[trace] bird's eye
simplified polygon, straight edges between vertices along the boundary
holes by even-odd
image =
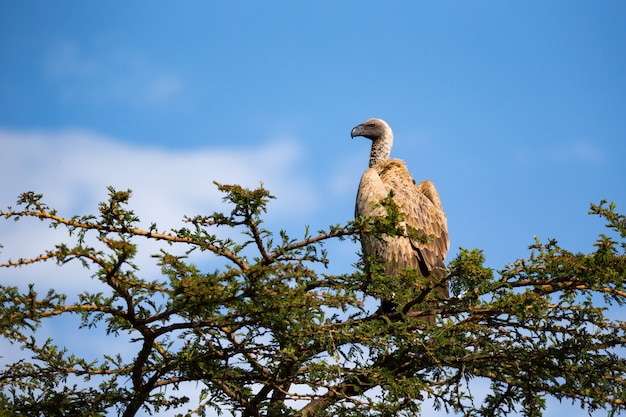
[[[371,124],[370,124],[367,126],[372,128],[375,127],[375,124],[373,123]]]

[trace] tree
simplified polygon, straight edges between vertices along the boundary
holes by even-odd
[[[20,195],[16,208],[0,212],[5,219],[39,218],[55,228],[65,228],[75,243],[60,244],[34,258],[2,261],[3,270],[51,260],[61,265],[78,261],[109,289],[105,292],[81,292],[74,300],[54,291],[40,296],[32,284],[27,291],[4,285],[0,288],[1,303],[0,326],[3,338],[27,351],[29,357],[0,369],[0,415],[63,416],[100,416],[112,412],[129,417],[143,410],[154,412],[180,407],[184,415],[204,415],[213,408],[241,416],[379,416],[414,415],[427,400],[444,410],[470,416],[498,416],[516,411],[528,416],[540,416],[549,396],[577,403],[586,410],[607,409],[611,415],[626,408],[625,371],[626,322],[606,316],[607,306],[622,306],[626,298],[626,218],[605,202],[591,206],[591,212],[604,218],[615,236],[600,235],[591,254],[571,253],[553,241],[533,243],[529,256],[496,272],[483,266],[484,258],[480,250],[463,250],[449,264],[452,299],[437,300],[436,283],[424,281],[416,271],[406,270],[401,275],[420,289],[394,295],[395,299],[412,307],[384,313],[377,309],[377,297],[390,289],[393,282],[374,261],[367,287],[362,261],[351,274],[335,275],[323,273],[328,260],[323,244],[332,239],[357,239],[360,233],[400,233],[398,212],[391,199],[381,201],[389,215],[373,219],[361,219],[295,240],[282,231],[275,235],[263,228],[262,219],[271,196],[267,190],[217,184],[232,211],[185,218],[188,227],[163,233],[153,223],[146,231],[137,227],[139,219],[128,207],[131,192],[109,189],[109,199],[99,205],[99,214],[64,218],[44,203],[42,196],[29,192]],[[112,339],[128,333],[137,349],[131,361],[114,352],[92,361],[79,357],[53,341],[35,337],[48,319],[77,314],[84,328],[103,327]],[[155,258],[163,273],[159,279],[144,278],[133,261],[142,239],[165,243]],[[169,246],[185,246],[186,253],[209,252],[225,260],[223,269],[208,271],[169,250]],[[177,392],[178,385],[195,380],[203,387],[199,399],[190,400]],[[471,390],[476,382],[488,386],[488,395],[475,399]],[[242,233],[217,237],[222,228]],[[436,324],[419,319],[437,314]]]

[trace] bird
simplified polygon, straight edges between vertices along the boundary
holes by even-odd
[[[361,235],[362,254],[365,260],[373,254],[383,262],[387,276],[397,276],[400,271],[411,268],[417,271],[425,278],[433,279],[440,299],[449,299],[449,290],[445,279],[447,272],[444,261],[450,244],[447,226],[447,219],[438,193],[433,183],[429,179],[416,184],[403,160],[390,158],[394,138],[391,127],[383,119],[371,118],[353,128],[350,137],[364,137],[372,141],[368,168],[364,171],[359,184],[355,207],[355,217],[385,216],[385,209],[380,204],[382,200],[390,196],[403,217],[398,226],[406,232],[401,235],[385,235],[378,237],[366,234]],[[406,314],[408,306],[397,306],[392,293],[388,299],[382,299],[381,312],[388,313],[400,308]],[[417,284],[404,282],[393,285],[402,285],[406,288]],[[434,317],[428,316],[423,319],[434,323]]]

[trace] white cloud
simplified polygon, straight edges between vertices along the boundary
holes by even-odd
[[[569,145],[563,149],[562,158],[565,160],[573,160],[595,165],[605,162],[606,158],[603,150],[599,146],[585,142],[576,142]]]
[[[167,103],[177,97],[184,89],[185,84],[182,78],[169,69],[150,61],[138,53],[120,49],[112,51],[102,51],[84,48],[72,42],[62,42],[49,49],[44,59],[43,70],[49,81],[56,84],[63,99],[73,101],[88,101],[120,103],[143,107]]]
[[[0,183],[0,192],[4,198],[28,190],[45,193],[48,201],[65,210],[101,200],[105,195],[107,185],[133,189],[135,193],[134,205],[139,212],[168,221],[179,219],[183,215],[217,209],[222,199],[212,182],[236,183],[249,187],[256,187],[262,182],[275,194],[281,195],[272,208],[287,216],[294,206],[305,212],[311,209],[315,200],[311,184],[306,180],[295,175],[298,160],[302,155],[299,145],[293,141],[271,142],[255,148],[218,148],[183,151],[141,147],[125,144],[108,137],[84,130],[65,130],[56,132],[34,131],[25,132],[0,130],[0,141],[3,151],[0,157],[0,174],[9,181]]]
[[[212,181],[254,188],[262,183],[278,198],[269,202],[267,221],[279,221],[281,227],[292,222],[299,225],[306,225],[306,218],[316,210],[317,197],[314,186],[309,180],[298,176],[296,167],[303,154],[297,142],[284,140],[250,148],[238,149],[220,148],[180,151],[132,146],[92,132],[77,130],[67,130],[55,132],[37,131],[12,131],[0,129],[0,176],[4,179],[0,184],[0,206],[4,208],[15,203],[16,198],[21,192],[30,191],[44,194],[44,202],[67,218],[77,214],[97,214],[97,203],[106,199],[108,184],[120,190],[133,189],[130,206],[141,219],[144,228],[155,222],[160,230],[183,227],[182,218],[186,215],[207,214],[231,209],[221,201],[224,195],[218,191]],[[23,219],[18,222],[0,221],[0,243],[5,245],[0,254],[0,259],[34,256],[58,242],[68,240],[65,232],[48,229],[38,221]],[[73,270],[66,265],[63,269],[64,274],[55,273],[54,285],[47,279],[48,284],[60,289],[75,287],[76,279],[86,274],[78,268]],[[146,256],[157,251],[157,246],[148,242],[140,245]],[[147,258],[142,270],[158,274],[154,261]],[[24,268],[30,278],[44,273],[42,268]],[[0,278],[15,275],[17,271],[0,271]]]
[[[92,77],[97,75],[101,70],[101,66],[95,59],[84,56],[81,52],[76,44],[67,42],[55,45],[55,47],[48,51],[44,64],[44,72],[49,76],[53,78],[78,77]]]

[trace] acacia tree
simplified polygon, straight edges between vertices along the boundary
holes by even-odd
[[[109,189],[109,200],[99,205],[99,215],[63,217],[43,203],[42,196],[30,192],[20,195],[16,208],[0,212],[5,219],[36,218],[47,221],[52,228],[64,228],[77,240],[72,244],[59,244],[37,257],[2,261],[3,270],[51,260],[61,265],[78,260],[109,289],[105,292],[82,292],[72,299],[53,290],[41,297],[32,284],[26,292],[5,284],[0,287],[2,338],[26,351],[27,357],[0,369],[0,415],[63,416],[101,416],[113,412],[129,417],[143,410],[152,413],[174,408],[186,415],[204,415],[213,409],[239,416],[376,416],[415,415],[427,400],[440,409],[469,416],[495,416],[518,412],[528,416],[540,416],[549,396],[577,403],[586,410],[606,409],[611,415],[625,409],[625,321],[607,317],[607,306],[622,306],[626,298],[626,219],[605,202],[592,206],[591,213],[604,217],[614,236],[600,235],[591,254],[571,253],[553,241],[533,243],[529,256],[496,272],[484,266],[480,250],[463,250],[449,263],[449,280],[453,296],[448,300],[437,300],[436,282],[425,281],[416,271],[403,271],[400,278],[416,281],[415,290],[394,294],[394,299],[412,307],[384,313],[376,308],[378,294],[399,290],[374,260],[367,278],[361,261],[349,275],[323,274],[328,259],[323,244],[332,239],[357,239],[360,233],[400,233],[398,212],[391,199],[382,200],[387,217],[358,220],[298,239],[264,229],[262,219],[271,195],[263,188],[253,189],[217,184],[232,211],[186,218],[186,228],[161,232],[154,223],[146,230],[138,228],[139,218],[128,207],[131,192]],[[128,334],[137,350],[131,360],[113,352],[93,361],[79,357],[50,339],[43,341],[36,334],[52,317],[78,315],[84,328],[104,328],[111,339]],[[163,273],[159,279],[147,279],[133,262],[139,245],[145,239],[167,244],[154,256]],[[186,252],[209,252],[225,260],[223,269],[208,271],[170,250],[168,245],[185,247]],[[197,382],[202,388],[199,398],[191,400],[176,391],[182,382]],[[489,392],[479,398],[471,393],[476,380]],[[224,239],[216,234],[219,228],[242,232]],[[419,319],[437,314],[436,323]]]

